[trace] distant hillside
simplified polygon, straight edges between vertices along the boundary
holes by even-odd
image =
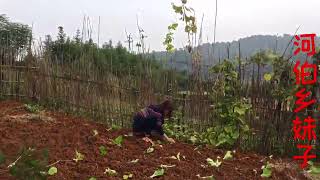
[[[269,35],[256,35],[244,38],[239,39],[238,41],[226,42],[220,42],[213,44],[208,43],[204,44],[199,47],[201,53],[203,65],[211,65],[215,64],[220,60],[228,58],[228,45],[229,47],[229,58],[233,58],[238,56],[239,52],[239,41],[240,45],[241,58],[243,59],[247,58],[251,56],[255,53],[261,50],[265,50],[269,49],[275,51],[280,54],[282,54],[293,36],[286,34],[281,36]],[[167,54],[167,52],[153,52],[156,59],[161,60],[167,60],[169,66],[176,69],[181,70],[185,70],[190,69],[191,65],[191,59],[190,54],[183,49],[178,49],[175,53],[171,54]],[[286,52],[286,57],[293,53],[292,42]],[[316,44],[319,48],[320,43],[320,39],[318,37],[316,40]],[[214,46],[214,56],[212,55]]]

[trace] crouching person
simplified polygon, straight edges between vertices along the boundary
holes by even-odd
[[[166,118],[170,118],[173,110],[173,107],[171,101],[167,100],[162,103],[158,105],[148,105],[150,106],[144,108],[135,114],[134,118],[133,119],[133,134],[138,137],[144,137],[143,139],[148,142],[149,142],[153,143],[151,139],[149,139],[150,136],[156,139],[169,142],[172,143],[176,143],[173,139],[168,137],[164,132],[163,127],[165,117]]]

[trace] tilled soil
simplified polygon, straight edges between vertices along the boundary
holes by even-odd
[[[137,139],[131,136],[126,136],[131,132],[128,130],[120,130],[116,131],[110,130],[107,126],[97,123],[55,112],[41,112],[40,115],[32,115],[24,110],[23,104],[13,101],[4,101],[0,103],[0,150],[8,157],[5,164],[0,167],[0,179],[13,179],[6,170],[6,167],[16,159],[21,148],[26,147],[34,147],[40,150],[45,149],[49,149],[49,164],[57,162],[54,166],[58,168],[58,173],[54,176],[52,176],[48,179],[67,180],[87,180],[91,177],[95,177],[98,179],[121,179],[124,174],[133,174],[132,179],[149,179],[153,172],[162,165],[175,166],[166,168],[164,176],[157,178],[170,180],[179,179],[199,179],[199,174],[201,177],[214,175],[215,179],[238,180],[244,180],[261,179],[262,167],[268,158],[257,154],[236,152],[231,160],[224,160],[221,166],[218,168],[208,166],[206,159],[210,158],[214,160],[218,157],[223,157],[227,150],[224,150],[204,147],[200,148],[196,148],[196,146],[179,142],[172,144],[164,144],[155,146],[154,152],[147,154],[146,150],[151,146],[141,139]],[[295,163],[290,160],[275,159],[270,161],[278,164],[282,163],[292,165],[291,167],[286,167],[273,169],[271,179],[306,179]],[[121,147],[111,144],[111,140],[120,135],[124,135],[124,142]],[[110,168],[117,171],[117,176],[111,177],[104,174],[106,168]],[[76,162],[72,160],[75,156],[76,150],[84,155],[84,160]],[[101,156],[99,150],[100,145],[107,147],[107,156]],[[176,156],[180,152],[180,160],[171,158],[171,156]],[[140,160],[135,163],[129,162],[138,158]],[[94,136],[93,130],[97,130],[98,135]]]

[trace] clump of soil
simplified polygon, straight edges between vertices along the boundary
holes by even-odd
[[[73,179],[86,180],[93,176],[99,179],[121,179],[124,174],[133,174],[132,179],[148,179],[161,165],[174,166],[165,168],[165,174],[157,179],[199,179],[199,174],[201,177],[214,175],[215,179],[237,180],[251,179],[259,179],[262,172],[261,168],[265,163],[267,157],[251,153],[246,153],[236,152],[231,160],[224,160],[219,168],[209,167],[205,159],[210,158],[215,160],[219,157],[224,157],[226,150],[203,147],[199,149],[192,145],[179,142],[172,144],[165,144],[154,146],[154,152],[146,153],[146,150],[151,146],[141,139],[137,139],[128,135],[131,131],[125,130],[111,131],[104,125],[90,121],[65,115],[61,113],[47,112],[45,117],[51,119],[38,121],[30,120],[23,120],[31,115],[22,108],[23,104],[12,101],[0,102],[0,149],[8,158],[5,165],[0,166],[0,179],[14,179],[7,173],[3,173],[7,165],[15,160],[20,149],[24,147],[33,147],[39,149],[49,149],[49,164],[59,161],[61,161],[54,166],[58,168],[58,173],[48,179],[65,180]],[[307,179],[297,167],[289,165],[295,163],[288,160],[280,160],[291,167],[286,167],[274,168],[271,179]],[[125,136],[122,146],[113,145],[112,140],[121,135]],[[84,155],[84,160],[76,162],[72,160],[75,156],[75,150]],[[112,177],[108,176],[104,173],[107,167],[117,172],[117,176]],[[104,157],[101,155],[99,149],[100,145],[106,147],[107,153]],[[20,121],[13,121],[9,117],[19,117]],[[172,156],[176,156],[180,152],[180,160],[171,158]],[[138,159],[136,163],[131,162]]]

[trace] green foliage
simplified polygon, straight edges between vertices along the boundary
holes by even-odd
[[[31,113],[36,113],[40,112],[40,107],[41,109],[40,105],[36,104],[26,104],[24,105],[26,110]]]
[[[147,154],[154,152],[154,148],[153,147],[149,147],[146,151]]]
[[[313,174],[320,174],[320,167],[319,166],[315,166],[313,162],[312,161],[308,161],[309,166],[309,170],[306,172]]]
[[[185,31],[188,35],[188,42],[190,48],[191,46],[191,42],[190,35],[192,34],[196,34],[197,32],[196,19],[194,15],[194,9],[186,6],[187,2],[187,0],[181,0],[181,5],[174,5],[176,4],[172,3],[172,8],[177,15],[179,16],[179,20],[181,20],[185,25],[184,29]],[[165,41],[162,43],[166,46],[166,50],[169,52],[170,52],[174,51],[173,38],[174,33],[176,30],[178,26],[178,23],[175,22],[168,26],[168,33],[166,34]]]
[[[116,176],[117,174],[118,173],[114,170],[109,168],[107,168],[104,173],[105,174],[107,174],[109,176]]]
[[[209,165],[215,167],[219,167],[222,163],[223,162],[218,159],[215,160],[215,161],[210,158],[207,158],[206,160]]]
[[[121,147],[123,142],[123,136],[121,135],[119,136],[113,140],[112,139],[113,144],[117,145],[117,146]]]
[[[237,141],[240,136],[240,133],[246,133],[250,130],[245,120],[245,114],[251,110],[251,106],[247,99],[241,98],[238,92],[240,85],[238,81],[238,74],[236,70],[235,64],[226,60],[219,64],[213,67],[211,71],[218,74],[221,77],[219,77],[211,95],[215,101],[214,112],[214,118],[218,120],[214,127],[215,128],[208,128],[203,138],[205,143],[212,144],[216,146],[232,146]]]
[[[180,152],[178,152],[176,156],[172,156],[169,158],[174,159],[181,161],[180,160]]]
[[[98,180],[94,177],[90,177],[89,180]]]
[[[48,170],[47,165],[48,155],[47,151],[43,151],[42,153],[39,152],[34,149],[29,148],[27,149],[23,149],[20,155],[15,162],[9,165],[9,173],[17,179],[26,180],[42,179],[46,179]]]
[[[48,171],[48,175],[52,176],[55,175],[58,171],[59,170],[55,167],[50,167],[50,169]]]
[[[5,15],[0,15],[0,46],[10,47],[13,52],[17,54],[19,50],[26,50],[27,47],[30,39],[31,39],[31,28],[28,26],[23,24],[11,22]]]
[[[149,177],[152,178],[159,177],[164,175],[165,171],[162,167],[161,169],[158,169],[153,173],[154,174]]]
[[[227,151],[223,159],[224,160],[232,159],[233,157],[232,152],[231,151]]]
[[[84,160],[84,155],[79,152],[76,150],[75,153],[75,158],[73,160],[76,162]]]
[[[272,167],[270,163],[268,162],[267,161],[267,165],[262,166],[263,174],[262,172],[261,177],[268,178],[272,176]]]
[[[101,156],[105,156],[107,154],[107,150],[105,146],[101,146],[100,145],[99,150]]]
[[[123,180],[131,179],[133,176],[133,174],[129,173],[124,175],[123,176]]]

